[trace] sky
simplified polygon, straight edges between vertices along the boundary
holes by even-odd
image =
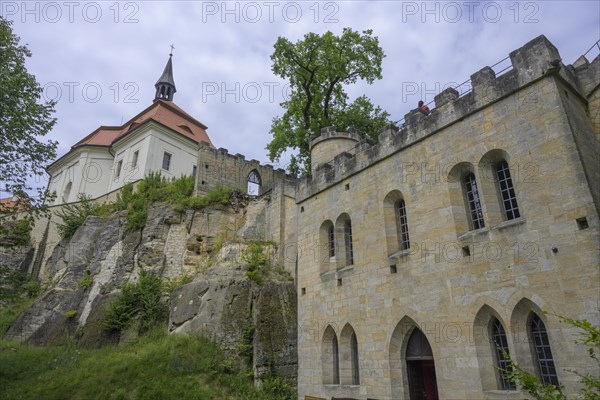
[[[427,103],[444,88],[467,81],[474,72],[503,60],[514,50],[543,33],[557,47],[565,64],[571,64],[600,39],[600,2],[596,1],[317,1],[0,1],[0,15],[14,22],[13,29],[34,55],[25,64],[44,89],[44,100],[55,100],[57,123],[47,138],[59,141],[58,156],[65,154],[72,145],[101,125],[121,125],[151,104],[155,93],[154,85],[164,69],[172,44],[174,76],[177,90],[173,101],[208,127],[207,131],[214,145],[265,163],[269,161],[265,147],[271,139],[270,130],[272,118],[284,114],[280,104],[287,96],[286,82],[272,74],[270,56],[277,38],[283,36],[294,42],[309,32],[340,34],[345,26],[359,31],[372,29],[384,52],[382,79],[370,85],[361,80],[346,89],[352,99],[364,94],[390,113],[393,121],[399,120],[422,99]],[[288,152],[275,166],[286,168]],[[597,47],[588,54],[590,62],[598,53]],[[506,60],[496,70],[508,65]]]

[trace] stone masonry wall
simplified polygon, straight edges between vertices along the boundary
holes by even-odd
[[[565,369],[594,372],[583,348],[575,345],[576,331],[558,321],[554,314],[586,319],[599,324],[599,219],[584,168],[563,103],[564,90],[577,91],[572,77],[562,77],[548,65],[559,54],[542,36],[512,54],[513,70],[498,78],[482,69],[490,86],[477,85],[478,75],[473,76],[473,92],[460,98],[449,91],[436,99],[437,108],[428,118],[418,113],[408,115],[405,127],[384,131],[379,145],[358,144],[351,159],[331,161],[331,170],[298,183],[298,245],[299,399],[305,396],[386,399],[408,399],[407,366],[404,356],[411,331],[417,326],[426,335],[433,352],[440,400],[520,399],[518,391],[499,391],[485,325],[493,315],[504,325],[511,354],[521,365],[533,369],[527,335],[523,333],[531,311],[535,311],[545,322],[559,379],[569,396],[577,390],[577,377]],[[342,384],[324,384],[323,337],[330,326],[339,340],[341,375],[348,366],[343,333],[353,329],[357,336],[360,385],[352,385],[342,376]],[[335,257],[322,259],[320,228],[325,221],[337,222],[344,212],[352,222],[353,265],[338,265]],[[396,190],[405,201],[411,249],[398,253],[389,252],[385,210],[386,196]],[[501,154],[509,164],[521,217],[504,222],[490,163]],[[477,178],[485,223],[485,228],[469,230],[462,190],[455,178],[469,169]],[[343,242],[337,241],[336,258],[343,250]],[[585,218],[589,228],[583,228],[576,220]]]

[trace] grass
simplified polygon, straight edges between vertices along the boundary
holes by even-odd
[[[244,372],[237,370],[232,362],[228,361],[216,344],[202,337],[182,335],[168,335],[162,331],[154,330],[134,343],[105,347],[98,349],[82,349],[73,345],[48,348],[37,348],[9,342],[0,342],[0,398],[5,400],[30,399],[58,400],[73,399],[120,399],[135,400],[204,399],[235,400],[250,399],[275,400],[294,399],[293,389],[277,378],[268,382],[263,389],[255,388]]]

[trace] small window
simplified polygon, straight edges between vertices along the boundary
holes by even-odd
[[[586,217],[583,217],[576,219],[576,222],[579,230],[588,229],[589,227],[589,225]]]
[[[139,154],[139,150],[133,153],[132,166],[133,167],[135,168],[137,166]]]
[[[165,152],[163,156],[162,169],[169,171],[170,169],[171,159],[172,155],[166,152]]]
[[[465,195],[469,213],[468,214],[472,229],[479,229],[485,227],[482,209],[476,179],[474,173],[468,173],[464,178],[463,182],[464,182]]]
[[[119,160],[117,164],[117,166],[115,172],[115,179],[118,179],[120,177],[123,161],[121,160]]]
[[[192,171],[192,175],[194,178],[197,174],[197,165],[193,165]]]

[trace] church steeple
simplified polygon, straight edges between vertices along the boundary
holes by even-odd
[[[154,102],[160,99],[168,101],[172,101],[175,93],[176,89],[173,77],[172,62],[172,50],[175,48],[171,44],[171,52],[169,55],[169,59],[161,76],[155,84],[156,92]]]

